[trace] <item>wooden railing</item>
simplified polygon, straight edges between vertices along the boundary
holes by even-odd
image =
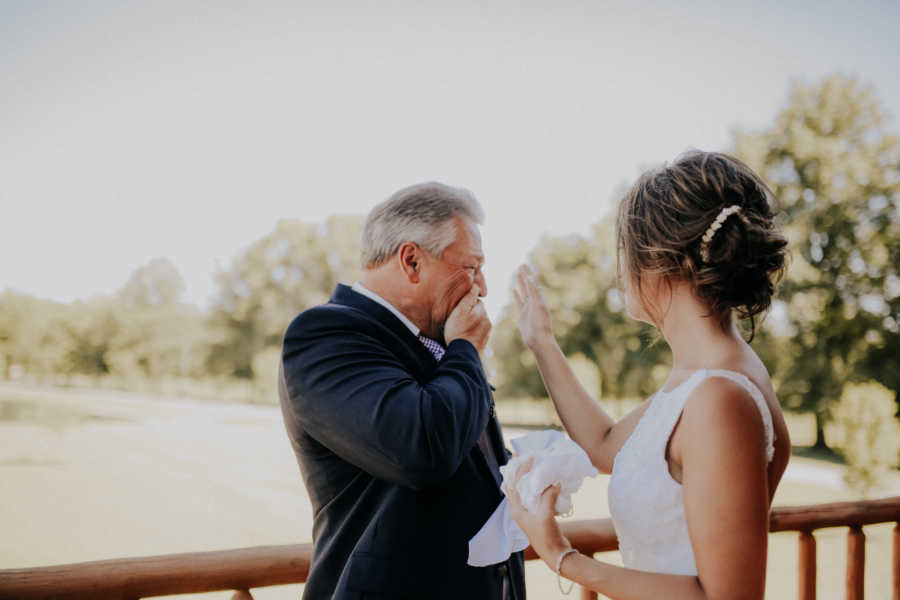
[[[56,566],[0,570],[0,598],[25,600],[39,598],[67,600],[97,598],[127,600],[174,594],[235,590],[233,600],[249,600],[251,588],[304,582],[308,575],[312,552],[311,544],[302,544],[110,560]],[[816,542],[812,531],[832,527],[848,527],[848,556],[846,572],[846,599],[862,600],[864,596],[865,537],[862,526],[879,523],[894,523],[892,574],[894,600],[900,600],[900,497],[879,500],[794,507],[773,508],[770,523],[771,532],[795,531],[799,533],[799,600],[814,600],[816,596]],[[615,550],[619,546],[608,518],[564,523],[563,530],[574,546],[586,555]],[[597,598],[595,593],[583,589],[582,600]],[[530,548],[526,552],[526,560],[537,558]]]

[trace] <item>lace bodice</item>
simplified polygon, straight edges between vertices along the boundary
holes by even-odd
[[[733,381],[747,390],[759,408],[764,426],[767,460],[771,461],[774,454],[774,432],[771,413],[763,395],[744,374],[725,370],[699,370],[670,392],[659,391],[652,397],[648,407],[630,436],[616,455],[608,488],[609,507],[618,538],[624,565],[629,568],[664,573],[696,575],[696,564],[687,529],[681,485],[671,477],[665,455],[668,441],[691,393],[707,377],[723,377]]]

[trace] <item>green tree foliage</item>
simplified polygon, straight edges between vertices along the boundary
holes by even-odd
[[[579,355],[596,365],[596,372],[582,378],[596,389],[587,390],[597,396],[616,398],[649,395],[662,383],[660,370],[655,366],[668,362],[669,347],[654,335],[649,327],[630,318],[625,312],[623,295],[617,286],[613,225],[611,219],[599,222],[588,237],[574,236],[545,238],[531,254],[530,260],[536,270],[551,312],[554,331],[565,355],[574,357]],[[497,368],[499,392],[505,396],[546,396],[532,354],[524,347],[516,325],[514,308],[510,305],[503,311],[492,335],[492,359]],[[588,372],[582,364],[581,371]]]
[[[211,337],[204,322],[205,317],[199,309],[180,301],[185,285],[174,264],[165,259],[155,259],[134,272],[112,300],[109,312],[116,328],[108,338],[109,346],[106,359],[111,373],[126,379],[169,377],[197,377],[203,375]]]
[[[900,423],[895,416],[895,393],[878,383],[869,381],[861,384],[849,383],[844,386],[839,400],[832,409],[833,420],[825,427],[830,444],[842,454],[847,463],[845,481],[864,496],[887,473],[897,465],[900,448]]]
[[[114,302],[105,298],[98,298],[88,302],[81,301],[73,304],[68,310],[69,316],[64,325],[64,329],[69,341],[65,365],[65,372],[93,376],[101,376],[110,374],[111,368],[109,355],[113,339],[118,333],[120,325],[119,316],[116,311]]]
[[[65,328],[69,315],[68,307],[61,303],[35,298],[31,296],[11,291],[0,294],[0,376],[5,378],[32,373],[42,375],[47,375],[66,371],[70,349],[70,341]]]
[[[185,286],[184,282],[176,267],[168,259],[158,258],[135,270],[118,293],[119,298],[126,307],[147,307],[170,306],[176,304],[184,292]]]
[[[767,179],[780,203],[794,258],[780,292],[784,316],[780,334],[769,328],[768,342],[778,347],[768,349],[775,359],[779,396],[788,408],[814,411],[817,417],[817,445],[825,446],[823,430],[845,381],[873,379],[896,391],[900,386],[897,358],[900,354],[900,279],[900,138],[886,130],[887,117],[871,89],[848,77],[834,76],[814,85],[794,84],[788,106],[778,114],[773,129],[757,133],[737,133],[734,151]]]
[[[285,328],[294,316],[304,309],[326,301],[339,281],[351,283],[360,276],[359,247],[362,218],[355,216],[334,216],[322,225],[308,224],[292,220],[279,221],[274,231],[253,244],[237,257],[230,266],[217,274],[219,292],[210,322],[216,337],[209,359],[209,366],[212,371],[223,375],[250,378],[254,377],[254,357],[268,348],[280,346]]]
[[[114,376],[123,379],[164,377],[198,377],[203,375],[209,343],[204,314],[197,308],[178,301],[184,287],[183,280],[169,260],[157,259],[138,269],[116,295],[107,297],[102,296],[66,305],[11,292],[0,295],[0,354],[4,377],[21,376],[44,378],[54,375]]]
[[[219,294],[210,314],[181,301],[185,285],[175,266],[165,259],[156,259],[137,269],[115,295],[66,304],[47,301],[9,291],[0,294],[0,377],[112,376],[121,384],[159,379],[207,379],[211,376],[248,378],[259,373],[259,381],[253,383],[257,398],[273,398],[274,371],[284,329],[300,310],[326,301],[338,281],[350,282],[359,277],[359,237],[363,218],[335,216],[321,225],[282,220],[273,231],[237,256],[230,268],[218,272]]]

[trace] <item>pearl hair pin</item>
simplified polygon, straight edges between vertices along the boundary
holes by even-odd
[[[709,244],[718,230],[720,229],[727,218],[731,215],[740,212],[741,208],[739,205],[732,205],[722,209],[714,221],[710,225],[702,237],[700,252],[701,257],[704,263],[709,261]]]

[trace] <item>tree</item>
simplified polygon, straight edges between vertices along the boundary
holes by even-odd
[[[825,429],[832,445],[840,451],[847,463],[845,481],[864,496],[886,475],[897,466],[900,449],[900,424],[894,414],[896,409],[894,393],[876,382],[848,383],[843,388],[839,402],[832,408],[833,419]]]
[[[64,324],[69,320],[70,308],[63,304],[11,291],[0,294],[0,368],[0,377],[6,378],[10,376],[13,368],[21,375],[42,376],[64,371],[67,367],[67,362],[70,351],[70,340],[66,333]]]
[[[211,321],[217,337],[211,351],[209,363],[211,370],[229,376],[253,378],[254,357],[267,348],[280,346],[285,329],[293,317],[304,309],[327,301],[337,282],[351,282],[359,277],[359,243],[362,221],[359,216],[333,216],[320,226],[292,220],[280,221],[273,232],[256,242],[234,259],[230,267],[217,273],[218,293]]]
[[[563,352],[568,356],[590,361],[596,366],[596,373],[584,378],[583,384],[594,379],[596,388],[587,390],[596,397],[615,398],[649,395],[662,383],[669,354],[668,346],[654,335],[649,327],[634,320],[625,314],[623,294],[617,286],[613,223],[609,218],[597,224],[589,237],[575,236],[544,238],[530,256],[549,306],[554,330]],[[497,366],[499,391],[504,396],[545,396],[545,392],[532,355],[524,346],[516,326],[514,308],[510,305],[504,309],[492,335],[492,359]]]
[[[113,299],[112,309],[118,325],[108,342],[105,359],[110,373],[125,378],[192,377],[203,376],[211,339],[205,317],[198,308],[180,301],[185,286],[182,278],[175,266],[167,259],[155,259],[135,270]]]
[[[780,346],[777,376],[779,397],[788,408],[814,411],[817,422],[817,446],[825,447],[824,427],[846,381],[873,379],[896,391],[900,386],[896,357],[900,355],[900,203],[900,138],[886,130],[887,116],[870,88],[850,77],[833,76],[813,85],[793,84],[788,106],[778,114],[774,128],[765,132],[735,134],[735,152],[764,177],[779,200],[794,257],[780,294],[785,312],[784,328],[771,340]]]
[[[113,339],[119,331],[120,325],[119,316],[116,312],[114,302],[108,298],[99,297],[89,301],[78,301],[69,307],[69,318],[65,320],[64,329],[69,338],[69,346],[63,373],[94,376],[110,375],[111,369],[109,353]]]
[[[0,294],[0,376],[8,377],[13,366],[17,374],[33,377],[60,375],[116,376],[121,378],[186,377],[203,375],[208,346],[205,317],[199,309],[177,301],[185,285],[172,263],[158,259],[138,268],[115,296],[100,296],[67,305],[12,292]]]
[[[184,281],[177,269],[167,258],[157,258],[140,267],[133,272],[129,279],[119,291],[118,296],[126,306],[153,307],[172,305],[178,302],[184,291],[185,287]]]

